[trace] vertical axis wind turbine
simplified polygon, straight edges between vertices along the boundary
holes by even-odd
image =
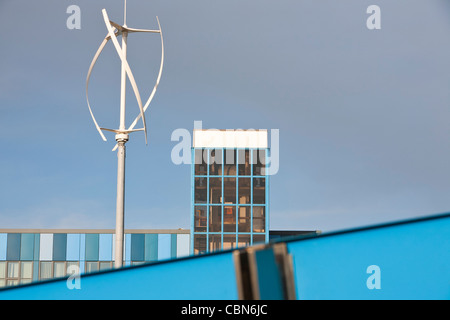
[[[117,185],[116,219],[115,242],[115,267],[118,268],[122,267],[123,261],[124,230],[124,207],[125,185],[125,145],[129,138],[129,133],[139,131],[144,131],[146,145],[147,143],[147,131],[145,117],[145,112],[149,106],[155,94],[157,88],[159,84],[162,72],[164,59],[164,48],[162,32],[158,17],[156,17],[158,24],[159,30],[150,30],[130,28],[126,26],[126,0],[124,0],[124,23],[122,26],[110,20],[105,9],[101,10],[108,33],[99,47],[92,61],[88,71],[86,82],[86,98],[90,114],[97,130],[104,141],[107,140],[102,131],[108,131],[116,133],[115,138],[117,143],[112,151],[118,150],[117,154],[118,158]],[[104,48],[110,39],[111,40],[121,61],[121,80],[120,103],[120,120],[118,129],[109,129],[100,127],[97,122],[93,114],[88,95],[89,80],[94,66]],[[161,60],[159,72],[155,85],[145,105],[143,105],[136,82],[127,60],[127,42],[128,34],[137,32],[156,33],[160,34],[161,42]],[[125,123],[126,93],[126,81],[128,77],[139,107],[139,114],[127,129]],[[142,122],[142,128],[134,129],[140,119]],[[122,36],[122,42],[120,47],[117,37]]]

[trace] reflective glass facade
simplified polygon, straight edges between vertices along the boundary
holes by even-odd
[[[223,249],[230,249],[268,241],[269,231],[269,214],[268,179],[264,164],[267,163],[268,149],[236,148],[194,148],[192,150],[192,171],[191,252],[197,254]]]

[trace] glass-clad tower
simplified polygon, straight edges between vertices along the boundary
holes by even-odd
[[[268,176],[265,167],[268,154],[267,130],[250,131],[236,130],[194,130],[192,153],[192,189],[191,222],[191,252],[196,254],[223,249],[228,249],[269,241],[269,217]]]

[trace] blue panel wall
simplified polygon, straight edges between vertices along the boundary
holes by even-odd
[[[176,258],[177,256],[177,234],[171,234],[171,258]]]
[[[146,234],[145,237],[145,255],[144,260],[147,261],[157,261],[158,259],[158,234]]]
[[[134,261],[144,261],[145,259],[145,235],[143,234],[132,234],[131,237],[131,260]]]
[[[299,238],[286,241],[289,252],[293,257],[297,298],[302,299],[430,299],[450,300],[450,214],[441,216],[405,222]],[[218,299],[225,300],[237,298],[236,280],[232,252],[223,252],[161,262],[99,273],[81,277],[82,290],[68,290],[65,279],[39,284],[0,290],[0,300],[7,299],[186,299]],[[159,235],[160,249],[170,252],[170,235]],[[373,287],[374,282],[379,280],[379,287]],[[270,273],[264,277],[271,277]]]
[[[0,236],[0,261],[2,261],[6,260],[7,248],[7,234],[5,233],[1,233]]]
[[[66,285],[66,279],[53,281],[6,290],[0,290],[0,300],[7,299],[59,299],[112,299],[116,300],[139,299],[147,299],[164,300],[168,299],[181,300],[192,300],[201,299],[210,300],[223,299],[230,300],[237,299],[237,291],[232,254],[229,252],[199,257],[202,259],[192,258],[180,260],[172,260],[168,262],[136,266],[93,274],[81,276],[81,290],[69,290]]]
[[[86,234],[85,237],[85,246],[86,250],[85,255],[85,260],[88,261],[98,261],[99,259],[99,234]]]
[[[21,260],[20,259],[20,254],[21,234],[19,233],[8,233],[7,238],[7,251],[6,260],[13,261]]]
[[[80,234],[67,234],[67,241],[66,256],[66,260],[69,261],[76,261],[80,260]]]
[[[169,234],[159,234],[158,237],[158,260],[163,260],[170,259],[171,257],[171,235]]]
[[[25,234],[21,234],[21,245],[20,256],[20,260],[26,261],[30,261],[34,260],[34,246],[35,234],[27,233],[23,233]]]
[[[53,236],[53,260],[56,261],[65,261],[66,259],[67,238],[67,234],[61,233],[55,233]]]
[[[99,237],[99,260],[102,261],[111,261],[112,259],[112,241],[113,237],[112,234],[100,234]]]
[[[441,218],[427,219],[409,223],[404,223],[323,235],[305,240],[288,242],[288,250],[294,257],[295,272],[297,288],[297,295],[299,299],[416,299],[450,299],[450,216]],[[379,280],[380,289],[373,288],[371,283]],[[376,275],[372,266],[378,267],[380,272]]]
[[[257,263],[258,286],[260,291],[260,300],[282,300],[283,285],[281,281],[281,275],[278,267],[275,260],[275,256],[273,251],[267,250],[261,251],[255,251],[255,259]]]

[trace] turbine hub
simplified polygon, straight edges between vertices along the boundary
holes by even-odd
[[[115,136],[115,140],[118,142],[127,142],[129,139],[129,134],[125,133],[117,133]]]

